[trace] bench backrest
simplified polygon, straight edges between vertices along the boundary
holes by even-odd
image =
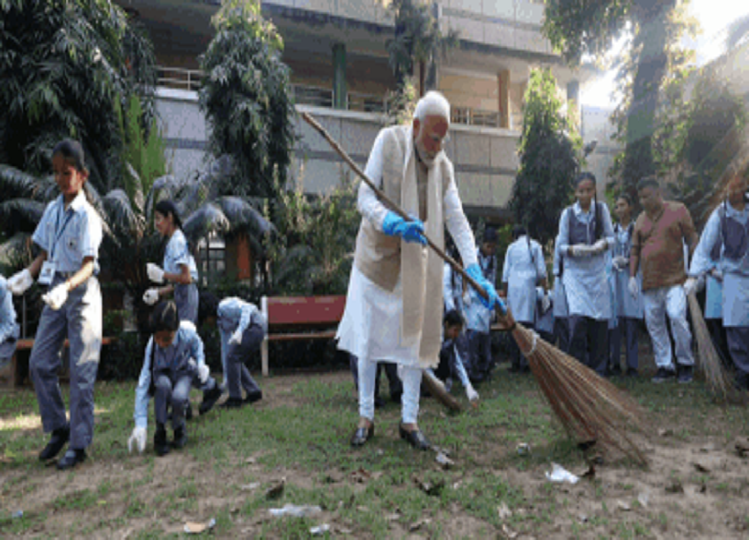
[[[292,297],[264,297],[263,302],[269,325],[337,324],[341,320],[345,306],[346,296],[341,294],[336,296]]]

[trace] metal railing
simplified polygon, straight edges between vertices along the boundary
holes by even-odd
[[[291,85],[293,90],[294,99],[295,103],[328,108],[333,108],[333,90],[319,87],[300,85]]]
[[[199,91],[204,73],[200,70],[193,70],[173,67],[157,66],[157,86],[172,88],[183,90],[194,91]]]
[[[382,114],[387,112],[389,108],[386,96],[349,92],[347,96],[347,109],[349,110],[363,112],[378,113]]]
[[[453,107],[451,111],[451,123],[476,126],[500,127],[500,116],[499,112],[478,109],[474,109],[466,107]]]

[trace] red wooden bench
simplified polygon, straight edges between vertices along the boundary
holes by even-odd
[[[30,351],[34,343],[34,339],[18,339],[16,346],[16,350],[9,364],[3,371],[5,376],[0,375],[0,380],[5,380],[5,385],[9,388],[14,388],[22,384],[21,375],[21,362],[18,361],[18,351]],[[109,337],[102,337],[102,346],[109,345],[114,342],[117,338]],[[64,347],[68,347],[70,342],[66,339],[64,343]]]
[[[346,296],[288,297],[261,297],[261,309],[268,322],[268,333],[262,343],[261,348],[262,372],[263,376],[268,376],[268,341],[325,339],[331,339],[335,337],[337,326],[341,319],[344,311]]]

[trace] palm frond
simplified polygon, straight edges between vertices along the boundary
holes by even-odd
[[[13,217],[34,226],[40,221],[46,206],[46,204],[35,200],[22,198],[17,198],[4,201],[0,204],[0,222],[5,222]]]
[[[11,166],[4,164],[0,164],[0,190],[6,197],[9,193],[15,193],[19,196],[26,197],[33,197],[38,190],[39,186],[39,178]]]
[[[214,232],[224,234],[231,230],[231,224],[219,206],[210,202],[203,205],[190,215],[184,223],[182,229],[190,244],[194,246],[202,238],[206,237],[209,233]]]
[[[106,210],[108,220],[111,227],[123,230],[137,238],[141,238],[144,232],[145,226],[145,219],[138,211],[134,209],[126,192],[122,189],[115,189],[106,194],[103,200],[103,205]]]
[[[229,196],[218,198],[217,202],[232,225],[232,230],[245,230],[253,235],[261,238],[266,235],[275,231],[273,224],[264,218],[261,212],[254,207],[245,199],[239,197]]]

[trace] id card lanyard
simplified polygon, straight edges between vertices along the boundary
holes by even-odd
[[[38,281],[43,285],[50,285],[53,281],[56,270],[56,262],[54,258],[57,243],[61,238],[68,224],[72,218],[72,212],[68,215],[63,215],[62,220],[63,218],[62,226],[60,226],[60,221],[61,217],[58,212],[55,230],[53,237],[53,241],[49,253],[49,259],[45,261],[42,267]],[[67,209],[66,211],[63,206],[63,214],[67,214]]]

